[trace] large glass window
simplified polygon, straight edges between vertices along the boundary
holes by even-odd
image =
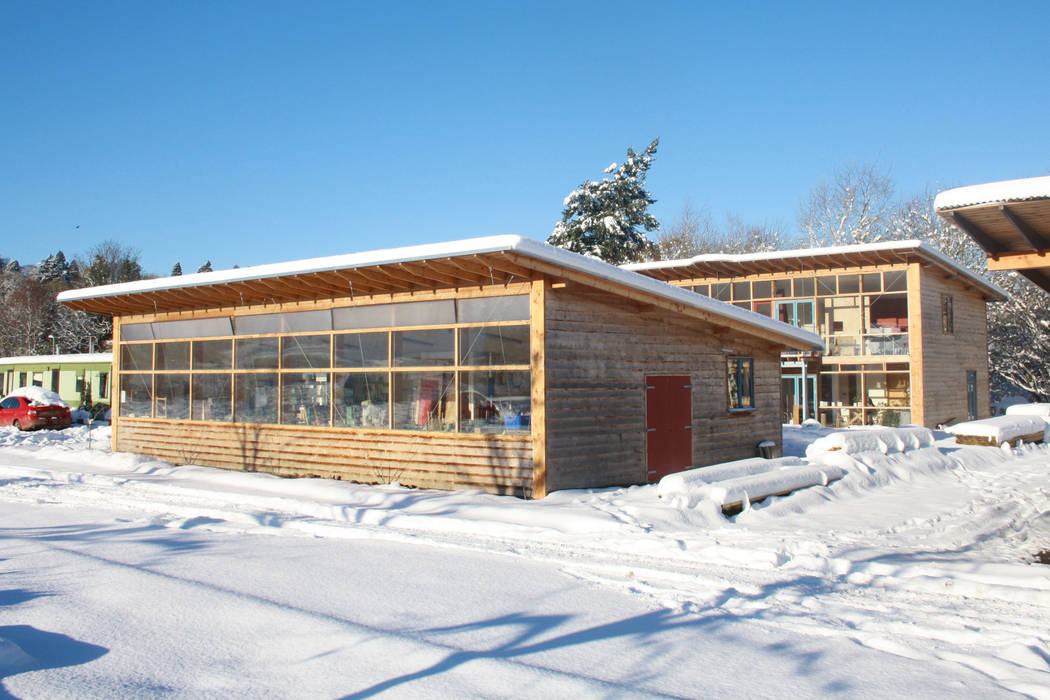
[[[156,343],[156,365],[155,369],[158,371],[169,370],[188,370],[190,361],[190,342],[182,342]]]
[[[491,326],[487,327],[466,328],[460,329],[460,364],[477,366],[498,365],[527,365],[530,361],[530,335],[528,326]]]
[[[328,368],[330,364],[330,341],[331,335],[288,336],[281,338],[282,368],[291,369]]]
[[[393,427],[399,429],[434,431],[450,431],[455,429],[455,420],[453,384],[454,376],[453,372],[397,372],[393,374],[394,391]]]
[[[156,418],[177,419],[189,419],[189,374],[157,374],[155,381],[155,414]]]
[[[278,375],[274,373],[237,373],[235,377],[235,397],[234,418],[237,422],[250,423],[276,423],[278,418]]]
[[[186,332],[223,332],[229,337],[121,344],[123,390],[120,415],[177,419],[434,431],[527,432],[530,428],[530,296],[521,294],[511,296],[413,302],[322,311],[289,312],[204,320],[201,324],[181,321],[164,322],[160,336],[167,338]],[[129,334],[156,336],[159,326],[128,324]],[[415,324],[424,328],[395,328]],[[368,330],[373,323],[385,329]],[[305,334],[304,329],[327,330]]]
[[[236,339],[236,369],[278,369],[278,337],[265,337],[259,338]]]
[[[121,371],[149,371],[153,371],[153,343],[146,343],[148,344],[121,345]]]
[[[152,406],[152,384],[153,374],[125,374],[120,375],[120,395],[119,408],[121,417],[150,417]]]
[[[398,331],[393,333],[393,343],[394,365],[402,367],[437,366],[452,365],[454,361],[454,331],[450,329],[436,329],[432,330]]]
[[[193,341],[193,370],[221,369],[230,369],[232,364],[232,344],[230,340],[215,340],[211,341]]]
[[[389,428],[389,374],[385,372],[358,372],[356,373],[334,373],[333,378],[333,418],[335,426],[377,428]]]
[[[281,424],[300,425],[323,426],[329,425],[330,385],[328,373],[306,372],[308,373],[282,373],[281,378],[281,391],[282,401]]]
[[[351,368],[376,367],[387,367],[389,363],[388,332],[380,333],[352,333],[336,335],[334,339],[335,345],[335,366]]]
[[[475,371],[461,372],[459,376],[460,397],[459,404],[461,431],[490,433],[525,432],[529,430],[531,409],[530,376],[528,371]]]
[[[194,374],[192,382],[192,419],[210,421],[232,421],[232,407],[231,403],[232,383],[232,376],[227,373],[209,373],[205,374]]]

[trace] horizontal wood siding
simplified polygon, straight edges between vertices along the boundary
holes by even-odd
[[[967,371],[977,371],[977,419],[991,415],[990,402],[986,302],[979,292],[958,278],[946,279],[945,273],[935,268],[922,268],[921,275],[922,316],[922,349],[921,360],[924,407],[923,423],[929,428],[952,421],[966,421],[968,416]],[[944,294],[952,296],[954,317],[954,333],[946,334],[942,332],[941,299]]]
[[[446,489],[479,489],[487,492],[529,497],[532,490],[532,448],[530,436],[485,436],[439,433],[427,434],[393,431],[361,431],[183,421],[170,421],[123,418],[116,441],[116,450],[152,455],[177,464],[197,464],[237,470],[265,472],[288,477],[323,477],[363,483],[387,483],[395,480],[407,486]]]
[[[782,441],[779,417],[780,385],[779,348],[764,340],[739,334],[722,334],[712,325],[571,283],[548,291],[546,308],[547,454],[547,484],[549,490],[643,483],[646,479],[644,376],[656,374],[690,375],[693,385],[693,462],[698,466],[755,456],[760,440]],[[728,412],[726,357],[731,355],[752,356],[755,361],[755,411],[740,413]]]

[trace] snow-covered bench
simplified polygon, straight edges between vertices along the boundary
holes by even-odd
[[[1044,442],[1050,425],[1044,418],[1038,415],[1006,415],[961,423],[944,428],[947,432],[954,434],[957,444],[999,446],[1006,443],[1027,442]]]
[[[658,497],[679,508],[692,508],[702,501],[713,503],[721,508],[724,513],[748,508],[751,503],[772,496],[786,495],[796,490],[817,485],[825,485],[842,477],[845,471],[837,467],[812,465],[796,457],[785,457],[773,459],[753,458],[693,469],[668,475],[659,481],[657,492]]]

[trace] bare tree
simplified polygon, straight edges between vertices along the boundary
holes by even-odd
[[[51,352],[48,336],[55,305],[53,295],[41,284],[16,273],[5,273],[0,280],[0,355],[30,355]]]
[[[799,215],[799,228],[812,246],[826,246],[874,242],[888,238],[887,227],[894,211],[893,182],[889,173],[872,164],[847,164],[828,179],[820,181],[811,191],[808,198],[801,207]]]
[[[657,242],[659,259],[668,260],[688,258],[698,255],[720,253],[737,254],[785,249],[789,243],[778,227],[766,224],[748,224],[735,215],[727,215],[726,225],[724,229],[714,224],[708,212],[695,210],[687,201],[679,218],[662,233]]]

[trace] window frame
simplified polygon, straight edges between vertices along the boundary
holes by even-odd
[[[746,355],[734,355],[726,357],[727,365],[727,410],[731,413],[749,412],[756,411],[754,385],[754,357]],[[740,390],[743,385],[742,379],[745,375],[743,368],[746,364],[749,368],[746,374],[748,380],[746,396],[747,400],[746,406],[743,400],[745,394]]]

